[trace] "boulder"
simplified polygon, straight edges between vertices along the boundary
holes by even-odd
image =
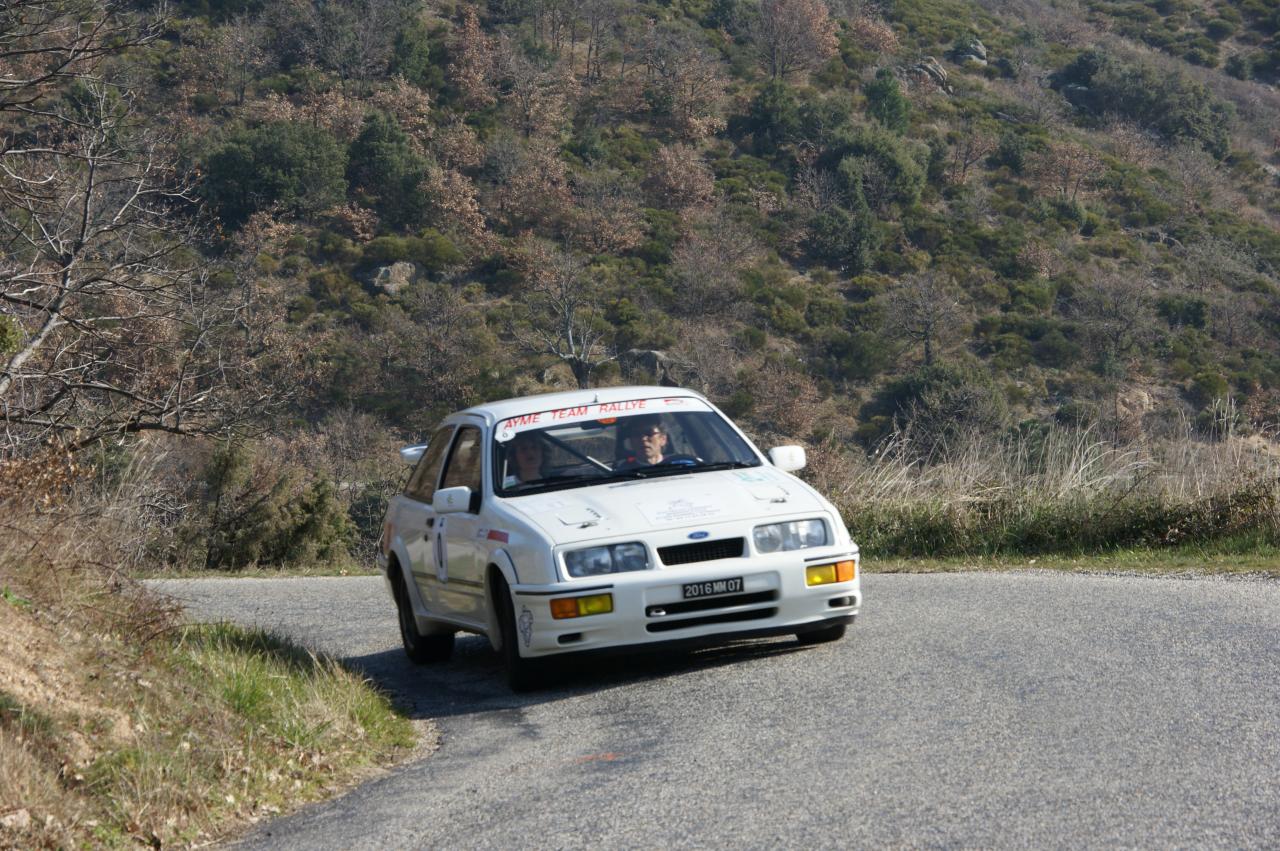
[[[949,95],[952,91],[948,81],[948,74],[935,57],[927,56],[919,62],[912,66],[911,71],[930,80]]]
[[[985,66],[988,62],[988,55],[987,50],[979,38],[975,36],[957,45],[953,53],[955,61],[959,64],[970,62]]]
[[[406,261],[398,261],[390,265],[378,267],[375,271],[372,280],[374,286],[391,295],[395,295],[417,279],[417,268],[414,263]]]

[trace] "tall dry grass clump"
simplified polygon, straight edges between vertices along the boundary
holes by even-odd
[[[1178,436],[1119,444],[1104,439],[1095,428],[1056,426],[999,435],[970,432],[924,451],[914,443],[909,429],[894,432],[871,455],[845,453],[820,465],[819,484],[834,499],[860,546],[877,555],[942,557],[949,556],[1052,553],[1073,554],[1192,545],[1227,551],[1251,551],[1280,544],[1280,448],[1260,436],[1244,437],[1228,430],[1214,441],[1195,437],[1189,426]]]

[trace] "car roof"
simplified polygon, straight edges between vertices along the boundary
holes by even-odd
[[[518,415],[598,403],[604,403],[656,398],[693,398],[706,401],[704,396],[694,391],[681,388],[661,386],[621,386],[532,395],[490,402],[474,406],[458,412],[448,418],[451,422],[460,417],[479,417],[489,425]]]

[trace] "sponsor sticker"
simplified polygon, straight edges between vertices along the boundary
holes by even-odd
[[[665,407],[678,406],[688,410],[710,411],[709,406],[695,398],[671,398],[667,399],[644,399],[588,404],[519,415],[499,422],[495,430],[495,439],[500,443],[508,442],[521,432],[549,426],[596,420],[603,425],[613,424],[620,418],[645,413]]]

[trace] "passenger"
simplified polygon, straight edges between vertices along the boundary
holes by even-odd
[[[507,486],[534,481],[544,477],[542,469],[544,458],[542,442],[532,433],[518,434],[512,441],[507,453],[507,476],[503,485]]]

